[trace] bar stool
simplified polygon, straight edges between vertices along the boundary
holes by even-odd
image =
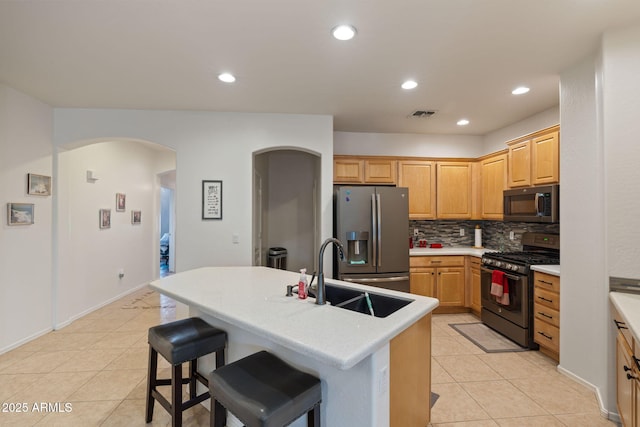
[[[225,351],[227,336],[225,332],[210,325],[199,318],[188,318],[150,328],[148,334],[149,350],[149,364],[147,388],[146,415],[146,423],[152,422],[154,406],[156,399],[172,416],[172,426],[178,427],[182,426],[182,412],[203,401],[210,397],[208,390],[197,396],[196,385],[198,381],[208,388],[208,378],[197,372],[197,358],[215,352],[216,356],[216,368],[224,366],[225,362]],[[172,365],[172,379],[157,379],[158,352]],[[171,402],[158,392],[156,386],[171,385]],[[182,402],[182,385],[189,383],[189,400]],[[188,361],[190,366],[189,376],[182,379],[182,364]]]
[[[209,389],[216,408],[215,412],[211,417],[211,427],[223,427],[226,422],[226,412],[218,411],[218,407],[224,407],[248,427],[280,427],[288,425],[307,412],[308,427],[320,427],[321,380],[316,377],[298,370],[266,351],[260,351],[216,370],[210,374]]]

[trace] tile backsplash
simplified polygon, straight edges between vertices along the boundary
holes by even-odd
[[[522,233],[527,232],[537,232],[559,234],[560,230],[560,224],[546,224],[519,222],[483,221],[423,220],[409,220],[409,236],[413,237],[415,242],[420,239],[426,239],[428,244],[435,243],[441,243],[444,247],[463,246],[474,246],[476,225],[480,225],[482,232],[482,239],[483,247],[499,250],[510,251],[522,250]],[[414,236],[414,229],[418,229],[418,237]],[[514,239],[510,240],[510,232],[514,232]],[[460,229],[464,229],[464,236],[460,235]]]

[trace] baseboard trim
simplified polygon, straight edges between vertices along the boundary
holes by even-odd
[[[1,349],[0,350],[0,355],[6,353],[19,347],[50,332],[54,330],[51,328],[46,328],[18,341],[7,346]]]
[[[591,383],[576,375],[572,372],[559,365],[557,367],[557,371],[562,374],[581,384],[595,392],[599,407],[601,416],[612,421],[619,423],[621,422],[619,414],[610,411],[604,406],[601,392],[600,388]]]
[[[80,313],[71,317],[63,322],[55,323],[53,330],[59,330],[69,325],[74,321],[79,319],[93,312],[122,298],[147,286],[148,286],[148,283],[144,283],[128,290],[103,302]]]

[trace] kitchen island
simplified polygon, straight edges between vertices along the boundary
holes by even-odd
[[[438,304],[436,299],[332,280],[326,282],[373,293],[414,300],[385,319],[328,305],[316,305],[313,298],[302,300],[285,296],[287,286],[297,283],[300,274],[263,267],[207,267],[179,273],[153,282],[150,286],[159,292],[187,305],[191,316],[198,316],[229,333],[227,361],[231,362],[263,349],[269,350],[294,366],[321,378],[323,398],[321,408],[322,426],[360,425],[373,426],[423,426],[429,423],[431,314]],[[200,364],[203,374],[214,367],[212,358],[206,357]],[[291,426],[304,426],[307,422],[303,416]],[[242,425],[235,419],[229,416],[228,426]]]

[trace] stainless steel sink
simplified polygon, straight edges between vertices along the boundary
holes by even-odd
[[[365,293],[360,290],[345,287],[333,284],[325,283],[326,295],[326,300],[333,306],[369,315],[371,314],[366,298]],[[414,301],[413,299],[407,298],[395,297],[374,293],[368,293],[374,316],[382,318],[386,317]]]

